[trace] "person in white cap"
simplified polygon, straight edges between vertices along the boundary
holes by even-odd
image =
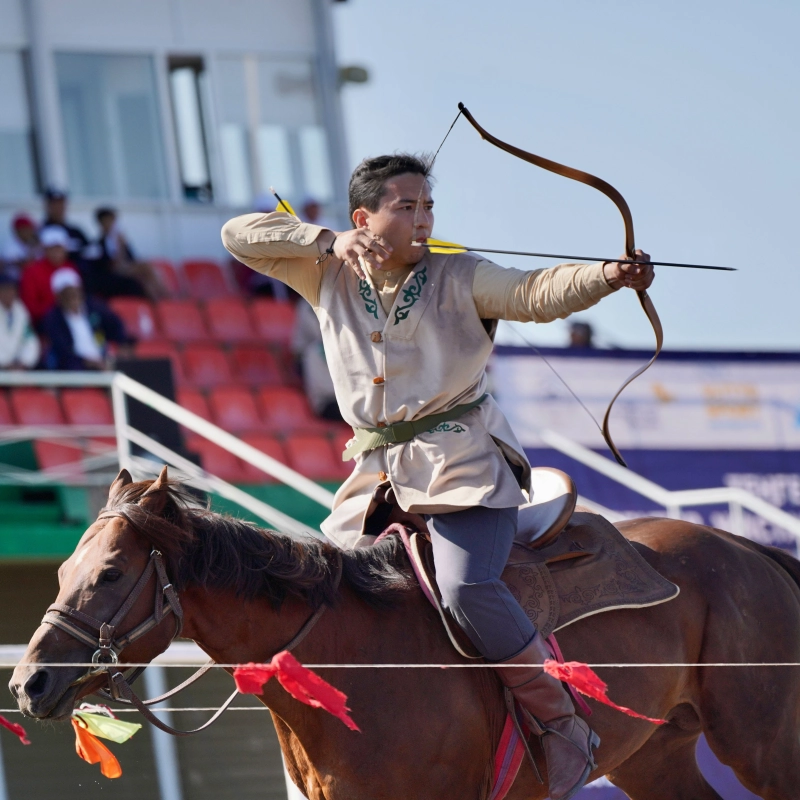
[[[51,289],[56,299],[56,306],[48,312],[43,321],[43,331],[49,342],[49,349],[45,357],[45,366],[50,369],[71,370],[101,370],[109,367],[108,343],[117,343],[122,351],[134,341],[126,333],[121,318],[99,301],[85,297],[80,276],[72,268],[62,268],[55,271],[51,278]]]
[[[55,298],[51,286],[51,279],[56,270],[63,269],[71,271],[79,278],[77,270],[68,259],[70,240],[66,231],[60,226],[50,225],[42,228],[39,234],[40,243],[44,251],[44,257],[28,265],[23,272],[20,284],[20,297],[27,308],[36,327],[40,326],[44,317],[55,306]]]
[[[23,303],[19,300],[17,283],[13,275],[4,271],[0,275],[0,369],[31,369],[38,363],[40,355],[40,343],[30,323],[30,316]]]

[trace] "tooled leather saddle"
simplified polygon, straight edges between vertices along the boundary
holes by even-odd
[[[582,618],[612,609],[645,607],[674,599],[679,593],[679,587],[667,580],[651,567],[630,542],[605,518],[577,505],[577,491],[571,478],[561,471],[548,468],[532,469],[532,502],[520,507],[517,538],[502,578],[537,629],[544,637]],[[479,654],[447,610],[443,608],[435,577],[435,567],[426,524],[421,516],[402,511],[396,504],[389,484],[381,484],[374,495],[363,544],[375,542],[375,533],[402,525],[410,534],[407,549],[420,581],[437,602],[437,608],[452,643],[461,654],[470,658],[480,658]]]

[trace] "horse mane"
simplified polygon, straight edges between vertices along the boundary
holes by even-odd
[[[112,496],[102,513],[119,515],[128,521],[141,538],[164,554],[170,578],[179,591],[190,586],[219,590],[230,590],[243,599],[265,598],[278,610],[287,596],[299,597],[315,609],[323,604],[332,605],[336,598],[337,553],[342,559],[342,584],[348,586],[364,601],[379,608],[394,605],[414,584],[405,552],[398,537],[391,537],[376,546],[343,551],[329,542],[312,538],[297,539],[203,507],[178,481],[168,481],[159,491],[167,494],[162,511],[155,515],[139,502],[154,481],[142,481],[125,485]]]

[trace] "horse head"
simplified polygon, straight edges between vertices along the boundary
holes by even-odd
[[[175,500],[165,466],[157,480],[134,483],[129,473],[123,469],[110,488],[107,505],[79,541],[75,551],[58,569],[59,593],[27,647],[25,655],[15,669],[9,687],[23,713],[36,719],[65,719],[82,698],[97,691],[117,669],[112,664],[148,662],[165,650],[180,630],[180,605],[166,575],[172,553],[166,553],[166,566],[161,552],[153,547],[151,532],[169,526],[172,537],[156,537],[162,550],[164,541],[180,542],[180,506]],[[84,666],[92,661],[97,667]]]

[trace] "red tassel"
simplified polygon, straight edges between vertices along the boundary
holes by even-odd
[[[323,709],[339,719],[349,728],[356,731],[360,730],[348,713],[346,695],[329,684],[313,672],[302,665],[286,650],[274,656],[270,664],[250,664],[235,669],[234,676],[238,690],[242,693],[261,694],[264,684],[276,675],[282,686],[296,699],[310,706]]]
[[[624,713],[632,717],[642,719],[657,725],[665,724],[667,720],[654,718],[650,718],[630,709],[616,704],[607,697],[607,684],[586,664],[576,661],[561,663],[548,659],[544,663],[544,670],[551,676],[572,686],[580,692],[598,701]]]
[[[1,715],[0,716],[0,726],[4,727],[19,737],[20,740],[23,745],[30,745],[31,743],[27,737],[25,729],[19,724],[11,722]]]

